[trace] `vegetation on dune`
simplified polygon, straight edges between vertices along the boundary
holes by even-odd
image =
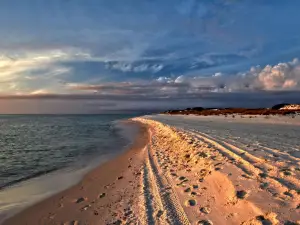
[[[283,109],[281,108],[289,104],[279,104],[269,108],[258,108],[254,109],[244,108],[201,108],[203,107],[188,108],[181,110],[169,110],[164,112],[164,114],[179,115],[186,115],[190,114],[206,116],[213,115],[230,115],[235,116],[232,114],[245,115],[286,115],[300,113],[300,109],[291,110],[289,109]]]

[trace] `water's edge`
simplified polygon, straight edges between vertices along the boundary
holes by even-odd
[[[112,153],[104,155],[99,158],[89,162],[88,166],[79,168],[66,168],[58,170],[35,177],[7,187],[0,191],[0,225],[7,219],[15,215],[25,209],[60,192],[66,190],[79,183],[85,176],[96,168],[122,154],[130,148],[138,134],[139,129],[139,125],[129,120],[122,120],[120,121],[115,121],[114,125],[120,129],[123,136],[128,139],[128,145],[119,147],[121,148]]]

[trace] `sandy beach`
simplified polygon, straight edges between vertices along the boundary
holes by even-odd
[[[112,224],[123,208],[128,208],[132,211],[131,206],[134,199],[132,195],[137,188],[138,183],[136,177],[141,177],[140,172],[144,156],[142,150],[147,143],[148,139],[148,134],[147,130],[144,126],[140,126],[140,131],[136,140],[125,153],[101,165],[86,175],[80,183],[39,203],[28,208],[7,220],[3,224],[19,225],[63,224]]]
[[[215,224],[219,225],[230,224],[245,225],[274,224],[300,224],[300,199],[299,195],[300,185],[300,161],[298,156],[299,144],[297,137],[298,125],[294,125],[293,130],[288,127],[281,128],[291,130],[291,142],[284,144],[276,149],[270,146],[257,145],[256,149],[251,144],[256,140],[266,144],[263,139],[251,139],[249,143],[243,144],[246,138],[235,139],[234,133],[220,133],[229,130],[232,125],[219,128],[221,122],[215,122],[216,126],[210,124],[210,117],[204,122],[191,116],[186,116],[183,122],[182,117],[162,116],[157,115],[132,119],[142,127],[138,137],[128,151],[114,159],[100,166],[84,177],[80,183],[69,189],[26,209],[3,223],[7,225],[31,225],[40,224],[71,225],[87,224],[91,225],[122,224],[202,224],[206,225]],[[252,130],[257,128],[249,123],[242,123],[241,126],[249,126]],[[263,124],[266,133],[269,125]],[[292,153],[284,149],[295,149]],[[276,124],[280,126],[290,126],[283,124]],[[213,127],[209,131],[206,126]]]
[[[300,225],[300,28],[300,0],[128,0],[0,0],[0,225]]]

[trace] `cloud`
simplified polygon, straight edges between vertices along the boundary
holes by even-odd
[[[155,64],[145,63],[141,63],[135,62],[137,63],[124,62],[120,61],[118,62],[110,62],[106,63],[106,68],[109,69],[115,70],[119,70],[123,72],[134,72],[139,73],[141,72],[156,73],[162,70],[165,67],[161,64]]]
[[[189,85],[184,83],[179,83],[169,82],[171,83],[163,82],[160,78],[157,80],[150,81],[130,82],[108,83],[96,85],[84,84],[68,84],[65,86],[71,90],[89,92],[94,92],[95,96],[111,98],[122,97],[120,98],[139,99],[141,96],[143,100],[144,99],[170,98],[171,98],[177,95],[180,95],[182,90],[189,87]]]
[[[111,99],[118,102],[117,106],[124,107],[120,102],[126,102],[126,107],[137,107],[135,103],[160,107],[170,104],[184,105],[183,101],[189,102],[204,99],[217,102],[217,96],[222,100],[234,93],[245,93],[244,98],[260,93],[265,96],[275,93],[299,92],[299,61],[295,61],[273,65],[281,61],[285,62],[295,57],[299,57],[300,41],[298,28],[300,19],[298,10],[300,3],[276,0],[270,2],[266,0],[179,0],[154,1],[136,0],[126,2],[112,0],[66,1],[54,0],[46,6],[20,0],[17,5],[14,1],[1,1],[0,6],[0,90],[1,98],[6,101],[21,99],[33,101],[82,101]],[[246,71],[252,65],[263,65]],[[106,107],[115,105],[110,103]]]
[[[253,91],[280,91],[295,90],[300,91],[300,63],[298,59],[294,59],[293,61],[284,63],[279,63],[273,66],[269,65],[262,67],[258,66],[256,67],[252,67],[249,71],[236,73],[237,74],[228,74],[216,73],[211,76],[199,76],[194,77],[180,76],[173,80],[176,83],[184,83],[189,84],[191,88],[198,88],[199,91],[203,91],[204,89],[216,92],[237,92],[244,91],[242,92]]]
[[[30,93],[30,95],[44,95],[49,93],[49,91],[44,89],[38,89],[40,90],[36,90]]]
[[[70,82],[66,79],[61,78],[70,73],[70,69],[62,66],[61,62],[75,59],[79,61],[87,58],[86,54],[67,54],[62,52],[54,54],[48,54],[48,56],[40,55],[29,59],[25,58],[19,59],[15,62],[10,59],[1,64],[0,68],[4,70],[10,69],[3,76],[11,80],[1,81],[10,84],[9,88],[16,89],[20,86],[20,82],[26,80],[31,86],[31,88],[23,88],[23,92],[8,92],[11,94],[17,93],[22,94],[47,94],[56,93],[61,94],[65,93],[78,95],[92,93],[96,95],[111,96],[117,97],[118,95],[127,96],[133,99],[148,95],[152,98],[180,98],[180,96],[186,98],[191,96],[208,92],[216,92],[220,93],[233,92],[273,91],[288,91],[286,90],[300,91],[300,63],[298,59],[285,63],[280,63],[274,66],[268,65],[262,68],[258,66],[252,67],[249,71],[232,74],[216,73],[210,76],[190,76],[182,75],[173,77],[162,76],[151,80],[145,79],[141,79],[137,81],[123,82],[121,81],[103,82],[99,84],[95,81],[91,83],[79,82]],[[32,73],[35,71],[43,71],[42,75],[38,73]],[[88,55],[89,60],[97,60]],[[25,70],[27,75],[24,75]],[[43,82],[46,85],[42,86]]]
[[[152,111],[158,110],[160,111],[172,108],[180,108],[197,106],[212,107],[270,107],[275,104],[283,102],[299,103],[300,85],[300,61],[296,59],[290,62],[282,63],[273,66],[269,65],[262,67],[252,67],[249,71],[232,74],[216,73],[210,76],[194,76],[192,77],[183,75],[170,77],[164,76],[151,80],[142,80],[127,82],[107,82],[88,84],[90,83],[66,83],[62,84],[62,91],[58,93],[51,92],[51,90],[43,88],[37,89],[32,92],[6,95],[0,95],[0,113],[84,113],[102,113],[116,111],[141,110]]]
[[[157,82],[162,83],[171,83],[172,81],[172,79],[168,77],[160,77],[156,79]]]
[[[264,68],[262,70],[258,69],[258,71],[254,70],[254,74],[257,74],[257,79],[260,85],[266,90],[273,90],[300,89],[300,64],[298,59],[294,59],[293,61],[286,63],[280,63],[272,67],[272,66],[268,65]]]
[[[226,93],[257,92],[261,91],[265,92],[272,91],[300,91],[300,64],[298,59],[294,59],[293,61],[285,63],[280,63],[274,66],[268,65],[263,68],[259,67],[253,67],[248,71],[235,74],[228,74],[216,73],[210,76],[199,76],[193,77],[181,75],[177,77],[160,77],[151,81],[119,82],[115,82],[99,84],[70,83],[66,84],[66,88],[73,91],[93,92],[98,95],[111,96],[116,96],[120,95],[129,97],[138,98],[142,96],[146,99],[148,95],[151,98],[191,98],[194,96],[200,96],[205,93]]]
[[[87,53],[78,49],[69,48],[67,49],[54,49],[30,51],[19,51],[8,54],[3,54],[0,58],[0,83],[1,93],[4,94],[28,93],[47,88],[54,92],[59,87],[60,87],[64,77],[68,75],[72,70],[72,68],[66,64],[72,61],[84,61],[92,57]]]

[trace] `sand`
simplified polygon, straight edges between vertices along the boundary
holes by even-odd
[[[150,119],[136,118],[132,120],[142,124],[140,135],[130,150],[115,159],[100,166],[89,174],[77,185],[27,209],[5,222],[6,225],[25,224],[89,224],[93,225],[116,224],[218,224],[255,225],[296,224],[300,224],[300,200],[299,196],[300,184],[299,158],[282,156],[285,161],[279,161],[277,157],[281,157],[280,152],[272,153],[279,156],[267,159],[256,153],[246,151],[228,141],[220,140],[199,131],[176,128]]]
[[[132,208],[133,195],[139,184],[140,171],[142,166],[144,155],[143,147],[148,143],[148,133],[146,128],[142,126],[138,136],[133,144],[128,151],[114,159],[98,167],[86,175],[80,183],[37,204],[26,209],[20,213],[5,221],[3,225],[31,225],[62,224],[66,225],[77,224],[111,224],[124,214],[129,214],[127,221],[135,221],[134,216],[131,216]]]

